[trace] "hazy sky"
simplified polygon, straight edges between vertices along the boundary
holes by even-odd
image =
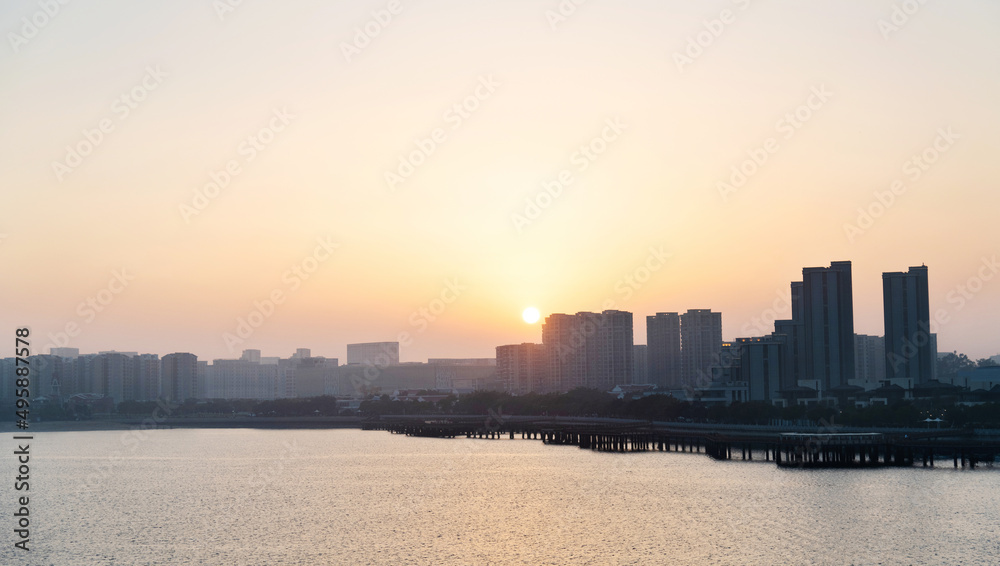
[[[982,357],[999,353],[1000,285],[997,163],[1000,141],[1000,4],[987,0],[950,2],[719,0],[713,2],[572,0],[287,2],[186,0],[159,2],[48,2],[4,2],[0,10],[0,110],[2,327],[32,326],[38,353],[70,325],[65,345],[91,351],[193,352],[203,359],[238,355],[244,347],[287,357],[297,346],[344,359],[348,342],[393,340],[406,331],[401,359],[493,356],[497,345],[541,340],[540,324],[526,325],[520,314],[529,305],[549,313],[619,308],[635,313],[636,343],[645,343],[645,315],[704,307],[723,312],[724,339],[771,332],[770,318],[791,316],[781,297],[805,267],[852,260],[856,332],[883,334],[881,272],[928,265],[932,311],[943,313],[938,349]]]

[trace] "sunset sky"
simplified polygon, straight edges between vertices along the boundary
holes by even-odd
[[[437,357],[493,357],[497,345],[541,340],[541,326],[525,324],[520,313],[530,305],[547,314],[617,308],[635,313],[635,343],[645,343],[645,315],[703,307],[722,312],[725,339],[770,333],[760,317],[791,317],[782,297],[804,267],[852,260],[856,333],[883,334],[881,273],[928,265],[931,308],[948,316],[938,329],[940,349],[979,358],[1000,353],[1000,236],[997,156],[1000,151],[1000,4],[986,0],[917,3],[885,0],[761,1],[563,0],[282,2],[189,0],[152,3],[102,1],[56,4],[50,16],[38,2],[4,2],[0,10],[0,123],[2,328],[31,325],[37,354],[71,324],[80,330],[63,344],[87,352],[112,349],[163,354],[188,350],[203,359],[238,356],[243,347],[286,358],[299,346],[344,361],[347,343],[412,339],[400,349],[404,362]],[[226,343],[226,333],[238,336],[240,318],[260,323],[239,343]]]

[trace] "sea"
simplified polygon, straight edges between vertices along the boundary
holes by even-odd
[[[697,452],[605,453],[523,439],[435,439],[357,430],[170,429],[34,433],[30,443],[29,490],[15,491],[17,445],[8,432],[0,468],[3,477],[0,564],[21,565],[646,565],[701,564],[736,565],[1000,565],[1000,468],[954,469],[950,458],[930,467],[830,470],[780,468],[764,459],[717,461]],[[28,552],[15,548],[19,497],[28,495]]]

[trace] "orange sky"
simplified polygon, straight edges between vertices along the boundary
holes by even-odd
[[[243,4],[218,14],[217,4],[187,0],[156,6],[126,2],[70,3],[53,16],[38,16],[36,3],[4,3],[0,17],[9,45],[0,52],[3,186],[0,220],[4,328],[29,324],[44,346],[55,338],[81,350],[191,351],[203,359],[234,356],[244,347],[287,357],[297,346],[344,359],[346,343],[410,338],[400,357],[492,357],[496,345],[540,340],[540,325],[525,325],[519,313],[531,304],[543,313],[599,310],[609,302],[636,315],[636,343],[645,343],[645,315],[705,307],[722,312],[725,339],[771,331],[757,322],[806,267],[853,260],[856,332],[882,334],[881,272],[928,265],[932,307],[949,315],[939,331],[939,349],[981,357],[996,354],[1000,282],[988,265],[998,253],[996,158],[1000,145],[1000,36],[995,32],[1000,6],[993,2],[928,3],[907,16],[885,1],[588,2],[561,16],[558,3],[525,0]],[[241,319],[260,323],[240,338]]]

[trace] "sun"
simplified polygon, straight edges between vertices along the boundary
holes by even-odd
[[[533,324],[537,322],[540,318],[540,314],[537,308],[533,307],[528,307],[523,311],[522,316],[524,321],[529,324]]]

